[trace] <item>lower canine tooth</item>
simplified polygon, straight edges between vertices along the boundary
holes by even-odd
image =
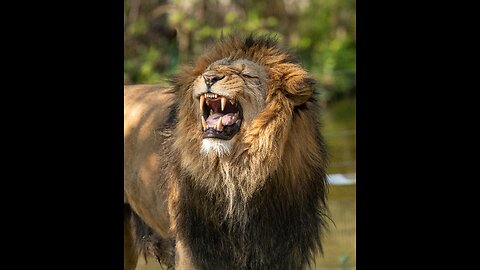
[[[207,125],[205,120],[203,115],[202,118],[202,124],[203,130],[206,130],[207,129]]]
[[[219,130],[223,128],[222,121],[222,117],[220,117],[218,122],[217,123],[216,129]]]

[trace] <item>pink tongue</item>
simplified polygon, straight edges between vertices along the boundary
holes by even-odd
[[[211,115],[206,119],[206,121],[207,125],[211,125],[216,126],[218,122],[220,117],[222,117],[222,125],[226,126],[234,124],[236,120],[234,116],[234,113],[229,113],[225,115],[224,115],[220,113],[215,113]]]

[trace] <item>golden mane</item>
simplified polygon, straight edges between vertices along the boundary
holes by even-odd
[[[277,47],[275,40],[268,38],[255,39],[253,36],[243,40],[238,37],[229,37],[220,41],[209,51],[200,57],[194,66],[185,68],[176,79],[176,88],[181,100],[178,111],[179,121],[176,131],[175,147],[180,154],[182,166],[196,176],[200,185],[207,184],[214,195],[216,190],[230,192],[229,196],[223,197],[231,199],[229,213],[231,213],[233,200],[238,199],[247,200],[255,191],[263,186],[266,179],[273,171],[283,179],[284,174],[289,180],[279,184],[295,193],[299,192],[297,182],[309,177],[309,167],[314,164],[325,164],[326,160],[323,146],[315,143],[318,138],[317,112],[313,91],[314,81],[305,70],[295,63],[295,59],[287,52]],[[216,157],[203,157],[198,151],[201,139],[201,131],[197,128],[198,122],[193,114],[195,105],[190,97],[192,83],[211,63],[224,58],[247,59],[266,67],[269,79],[266,101],[267,107],[256,117],[247,131],[241,131],[239,136],[245,139],[237,146],[234,155],[222,158]],[[281,163],[289,166],[278,169]],[[235,186],[241,189],[236,191]],[[296,107],[300,105],[304,108]]]

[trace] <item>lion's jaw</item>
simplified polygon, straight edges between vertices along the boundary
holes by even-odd
[[[248,130],[249,123],[256,117],[265,106],[265,98],[267,90],[267,76],[263,67],[255,62],[243,59],[233,60],[230,58],[224,58],[213,63],[199,76],[196,79],[193,86],[192,96],[198,110],[196,118],[198,119],[199,127],[203,133],[203,137],[200,152],[205,155],[216,155],[220,157],[230,155],[233,151],[234,147],[240,139],[238,138],[241,130]]]

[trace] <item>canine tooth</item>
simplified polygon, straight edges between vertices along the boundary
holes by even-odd
[[[200,108],[200,111],[203,116],[203,107],[205,99],[205,98],[202,94],[200,97],[200,106],[199,104]]]
[[[221,111],[224,111],[226,105],[227,99],[225,97],[221,97]]]
[[[205,120],[203,114],[202,116],[202,124],[203,130],[206,130],[207,128],[207,124]]]
[[[216,129],[219,130],[222,128],[223,128],[222,121],[222,117],[220,117],[218,123],[217,121]]]
[[[213,114],[213,110],[211,108],[210,113],[211,116]]]

